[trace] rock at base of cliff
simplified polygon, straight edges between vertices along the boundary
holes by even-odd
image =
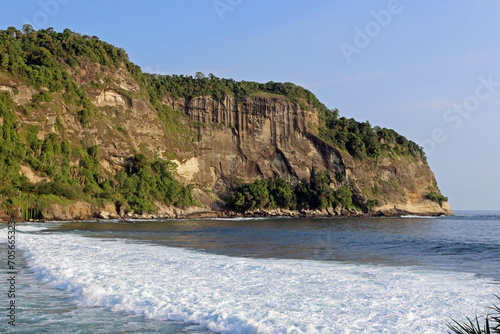
[[[64,221],[75,220],[88,220],[92,219],[92,208],[90,204],[85,202],[78,201],[74,203],[65,205],[57,203],[52,203],[47,209],[43,210],[43,215],[46,220]]]

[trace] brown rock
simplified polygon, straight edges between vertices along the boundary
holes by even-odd
[[[75,203],[64,205],[57,203],[52,203],[47,209],[43,210],[43,215],[46,220],[60,220],[64,221],[69,220],[87,220],[92,218],[92,209],[89,203],[79,201]]]

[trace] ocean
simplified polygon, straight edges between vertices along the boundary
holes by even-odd
[[[484,314],[500,292],[500,212],[463,212],[450,217],[352,218],[258,218],[140,221],[125,224],[118,221],[25,223],[16,223],[15,252],[9,265],[7,225],[0,225],[1,315],[0,332],[5,333],[403,333],[447,333],[446,322]],[[10,324],[9,309],[11,301],[15,302],[15,327]]]

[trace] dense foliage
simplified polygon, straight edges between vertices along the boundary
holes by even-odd
[[[372,127],[368,121],[364,122],[358,122],[351,118],[339,117],[338,109],[326,111],[323,115],[324,125],[319,131],[321,138],[327,142],[341,149],[349,152],[353,157],[362,159],[368,157],[377,160],[379,156],[392,152],[402,155],[407,155],[415,157],[419,157],[425,160],[425,155],[422,148],[415,143],[400,135],[395,130],[377,127]]]
[[[353,208],[352,193],[348,186],[343,186],[335,191],[330,185],[332,181],[327,172],[313,173],[309,184],[300,182],[294,188],[285,180],[281,178],[277,178],[272,180],[257,180],[252,183],[245,183],[237,186],[234,193],[229,202],[230,207],[235,210],[241,212],[249,210],[282,208],[283,209],[324,209],[330,207],[335,207],[339,204],[346,208]]]
[[[78,89],[62,65],[63,64],[73,67],[80,65],[83,58],[110,67],[117,67],[123,63],[131,69],[135,70],[133,65],[129,62],[128,57],[124,50],[102,41],[95,37],[74,33],[67,29],[62,33],[57,33],[52,28],[35,31],[30,25],[24,25],[22,32],[10,26],[7,30],[0,30],[0,68],[6,70],[10,73],[27,79],[29,83],[37,88],[46,87],[53,91],[59,91],[63,89],[73,92]]]
[[[195,77],[180,75],[167,75],[145,74],[143,79],[151,95],[157,98],[169,95],[174,98],[180,98],[190,99],[197,96],[213,96],[216,100],[220,101],[226,96],[234,96],[238,101],[242,102],[244,97],[250,97],[256,94],[263,93],[273,94],[286,96],[290,100],[294,102],[300,103],[304,100],[318,107],[324,107],[311,92],[301,87],[289,82],[283,83],[270,82],[266,83],[261,83],[246,81],[236,81],[233,79],[221,79],[210,73],[207,77],[198,71]]]
[[[76,69],[84,61],[95,62],[108,67],[115,68],[123,64],[134,74],[141,71],[138,67],[129,62],[128,57],[124,50],[102,41],[95,37],[74,33],[67,29],[62,33],[55,32],[52,28],[35,31],[30,25],[24,25],[22,32],[10,26],[7,30],[0,30],[0,71],[4,71],[15,77],[21,78],[28,84],[38,89],[46,88],[50,91],[42,91],[38,96],[34,98],[33,105],[27,108],[38,107],[37,103],[50,101],[52,92],[63,92],[64,103],[74,104],[78,107],[77,116],[82,124],[86,126],[96,109],[88,97],[84,89],[75,82],[68,69],[72,68]]]
[[[179,207],[183,207],[197,204],[192,196],[190,187],[183,187],[178,181],[173,179],[173,172],[175,174],[176,164],[172,162],[158,159],[151,162],[142,154],[136,154],[130,161],[127,172],[118,172],[115,177],[114,182],[110,182],[106,185],[107,191],[117,192],[122,199],[136,212],[154,212],[156,209],[154,202],[156,201],[168,205],[173,205]]]

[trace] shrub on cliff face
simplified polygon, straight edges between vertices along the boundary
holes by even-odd
[[[426,198],[438,203],[445,202],[449,201],[448,200],[448,198],[435,192],[436,191],[431,191],[426,197]]]
[[[379,200],[377,199],[370,199],[367,203],[367,207],[370,211],[371,210],[375,207],[379,205]]]

